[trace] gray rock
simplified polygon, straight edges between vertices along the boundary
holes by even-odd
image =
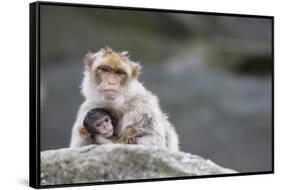
[[[210,161],[197,156],[182,152],[170,152],[165,150],[137,145],[91,145],[78,148],[68,148],[55,150],[41,151],[41,185],[71,184],[75,183],[98,182],[137,179],[147,179],[186,176],[211,175],[219,174],[236,173],[234,170],[223,168]]]

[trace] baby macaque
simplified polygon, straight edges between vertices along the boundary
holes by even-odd
[[[110,112],[104,109],[100,108],[96,108],[89,110],[86,115],[83,122],[84,126],[77,129],[81,137],[87,140],[92,141],[92,143],[97,144],[107,144],[111,143],[128,144],[136,144],[136,137],[143,135],[144,131],[145,130],[141,127],[129,127],[119,138],[115,136],[114,135],[114,126],[116,126],[117,122]]]

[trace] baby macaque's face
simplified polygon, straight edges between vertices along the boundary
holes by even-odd
[[[103,116],[103,117],[95,121],[93,124],[94,129],[104,137],[108,138],[112,136],[113,134],[113,127],[111,119],[109,116]]]

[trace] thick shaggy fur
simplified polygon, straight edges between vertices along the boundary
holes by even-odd
[[[128,126],[143,126],[145,130],[145,135],[137,139],[137,144],[141,144],[150,146],[154,146],[175,151],[179,151],[178,142],[178,137],[174,128],[168,120],[167,116],[161,111],[157,97],[145,88],[133,75],[138,75],[131,70],[129,82],[124,86],[119,96],[113,101],[104,100],[104,98],[99,95],[97,89],[98,87],[93,76],[93,73],[97,67],[106,55],[108,51],[114,51],[110,49],[103,49],[94,54],[88,54],[88,58],[85,59],[86,67],[84,74],[84,77],[82,85],[82,94],[84,95],[85,99],[78,112],[76,121],[73,127],[70,147],[77,147],[89,144],[86,140],[80,137],[77,130],[79,127],[83,127],[83,121],[86,114],[91,108],[104,108],[110,110],[119,118],[118,125],[115,130],[115,134],[119,136]],[[132,62],[128,57],[126,51],[118,54],[133,67],[140,67],[138,63]],[[91,63],[91,57],[93,58]]]

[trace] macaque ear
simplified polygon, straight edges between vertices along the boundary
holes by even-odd
[[[90,137],[90,135],[87,130],[87,129],[83,127],[79,127],[78,130],[79,135],[83,138],[86,139]]]
[[[137,79],[139,76],[141,72],[141,65],[138,63],[132,62],[132,78]]]
[[[94,61],[95,61],[96,57],[94,53],[90,52],[88,53],[87,53],[84,59],[84,63],[86,67],[86,69],[90,70]]]

